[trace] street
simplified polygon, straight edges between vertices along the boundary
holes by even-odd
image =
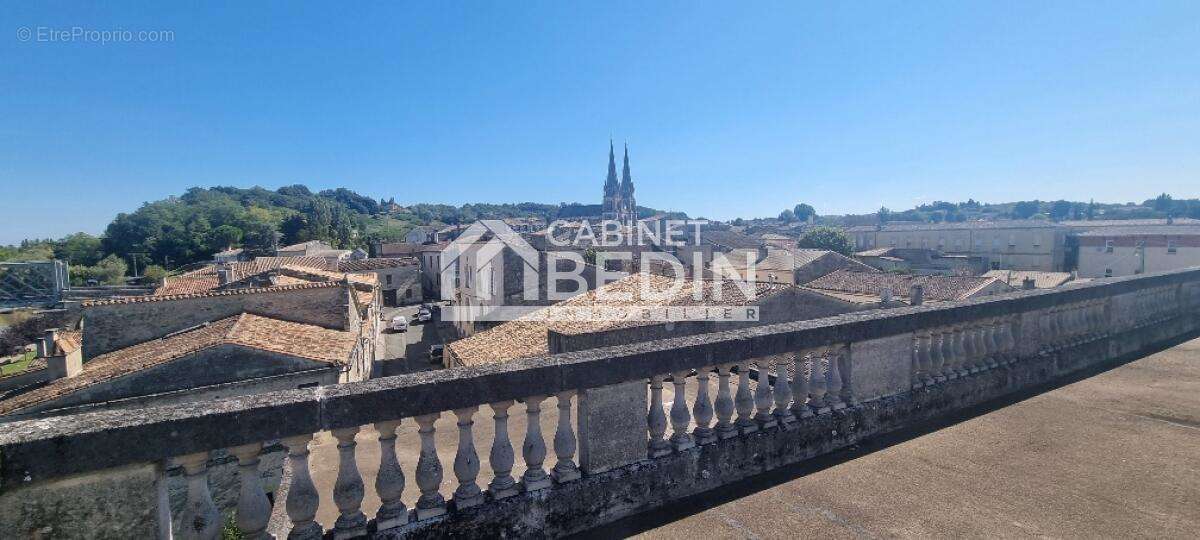
[[[415,317],[420,305],[383,308],[384,321],[388,328],[384,333],[384,350],[378,362],[379,373],[375,376],[388,376],[440,368],[441,364],[435,365],[429,363],[429,347],[439,342],[433,322],[418,323]],[[407,332],[395,332],[390,330],[391,319],[397,315],[404,315],[410,323]]]

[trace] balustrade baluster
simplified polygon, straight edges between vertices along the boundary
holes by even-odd
[[[484,496],[477,482],[480,466],[478,457],[473,438],[473,416],[478,410],[478,405],[454,410],[459,437],[453,467],[454,472],[459,484],[453,494],[454,506],[459,510],[479,505],[484,501]]]
[[[738,432],[737,426],[733,423],[734,403],[730,387],[730,371],[734,364],[723,364],[718,367],[718,390],[714,405],[717,421],[715,432],[720,439],[727,439],[736,436]]]
[[[187,500],[181,518],[181,529],[178,535],[184,539],[192,539],[215,540],[221,537],[222,520],[212,498],[208,485],[207,463],[210,454],[206,451],[177,457],[175,461],[183,468],[187,485]]]
[[[836,346],[830,349],[830,353],[827,359],[828,363],[827,376],[827,386],[826,401],[832,410],[840,410],[845,408],[846,406],[842,399],[842,379],[839,365],[840,361],[844,354],[844,347],[840,346]]]
[[[758,368],[758,375],[754,397],[756,411],[754,417],[760,428],[765,429],[776,427],[775,417],[771,413],[771,407],[773,403],[772,391],[769,372],[770,370],[770,360],[767,358],[761,358],[756,361]]]
[[[647,421],[650,438],[648,446],[649,457],[656,457],[670,454],[670,444],[665,438],[667,427],[667,420],[663,402],[663,375],[655,375],[650,378],[650,400]]]
[[[971,370],[969,354],[967,347],[968,343],[967,336],[967,329],[965,324],[957,324],[952,327],[954,335],[953,341],[954,355],[956,359],[956,365],[961,376],[966,376],[970,374]]]
[[[711,424],[713,418],[714,410],[709,394],[709,384],[712,367],[705,367],[698,370],[696,375],[697,385],[697,393],[693,408],[693,415],[697,425],[693,433],[696,444],[708,444],[716,441],[716,436]]]
[[[942,354],[942,350],[941,343],[942,335],[936,328],[927,332],[930,338],[929,353],[931,366],[930,375],[935,383],[945,382],[948,378],[946,374],[945,364],[945,360]]]
[[[494,427],[495,435],[489,455],[489,461],[495,476],[488,486],[489,491],[494,499],[498,500],[515,495],[519,492],[515,479],[511,475],[515,460],[515,453],[509,437],[508,426],[509,410],[514,403],[512,400],[490,403],[489,407],[493,410]]]
[[[793,415],[800,419],[813,417],[813,413],[808,404],[808,400],[811,389],[811,360],[807,351],[796,351],[794,355],[794,371],[792,384],[793,404]]]
[[[436,428],[435,423],[442,413],[432,413],[414,418],[419,426],[418,433],[420,440],[420,451],[415,473],[416,481],[421,494],[415,506],[418,520],[446,514],[445,500],[439,491],[443,476],[443,469],[437,451],[435,439]]]
[[[263,489],[263,485],[259,470],[262,443],[254,443],[231,448],[230,453],[238,459],[238,473],[240,488],[236,510],[235,521],[243,538],[250,540],[271,538],[266,531],[271,516],[271,505]]]
[[[940,354],[943,361],[943,372],[947,379],[957,379],[960,375],[955,357],[954,348],[954,334],[951,327],[941,327],[935,330],[940,336],[939,343]]]
[[[556,394],[558,414],[556,430],[553,442],[557,460],[551,474],[555,482],[560,483],[568,482],[580,478],[580,472],[577,465],[573,460],[577,447],[577,440],[573,429],[572,418],[572,401],[575,391],[567,390]]]
[[[526,436],[522,448],[522,453],[527,469],[522,478],[525,491],[532,491],[549,487],[552,483],[551,479],[542,466],[548,451],[542,434],[540,422],[541,402],[545,400],[546,396],[539,395],[526,398],[527,426]]]
[[[1001,335],[1003,340],[1004,358],[1005,363],[1010,365],[1015,363],[1017,359],[1016,348],[1016,342],[1014,334],[1014,327],[1019,319],[1017,316],[1010,316],[1002,319]]]
[[[791,387],[788,379],[787,370],[788,364],[778,360],[775,364],[775,380],[773,392],[774,395],[775,407],[773,414],[776,420],[776,424],[782,429],[790,429],[794,426],[795,418],[791,411],[790,406],[792,399]]]
[[[910,376],[910,384],[913,389],[921,388],[925,386],[925,378],[923,372],[921,357],[921,337],[919,333],[914,333],[912,338],[911,347]]]
[[[691,417],[686,400],[686,380],[691,371],[678,371],[672,373],[673,399],[670,415],[672,430],[670,441],[676,451],[682,451],[694,447],[695,443],[687,429],[691,422]]]
[[[331,433],[338,442],[339,465],[334,487],[333,499],[339,510],[339,516],[334,525],[333,535],[337,539],[351,538],[365,535],[367,520],[365,514],[360,510],[365,491],[363,480],[357,466],[355,453],[356,445],[355,437],[360,427],[352,427],[331,430]]]
[[[738,415],[736,422],[740,433],[745,434],[757,431],[758,427],[753,417],[755,401],[750,388],[749,369],[750,361],[744,360],[738,364],[738,388],[735,395],[735,405]]]
[[[984,370],[984,366],[982,360],[983,351],[979,334],[980,329],[977,323],[967,323],[964,329],[964,344],[967,352],[966,357],[968,368],[971,373],[978,373]]]
[[[999,367],[1000,363],[997,357],[999,353],[999,345],[997,341],[998,322],[996,318],[989,318],[984,322],[983,333],[984,349],[986,353],[985,361],[988,367],[992,369]]]
[[[932,385],[934,382],[931,371],[931,356],[930,352],[931,346],[931,335],[925,331],[919,331],[915,334],[916,344],[915,351],[916,353],[921,385],[926,386]]]
[[[288,451],[288,460],[291,470],[291,480],[285,505],[286,512],[293,526],[288,536],[289,539],[318,539],[322,537],[322,527],[314,520],[319,503],[319,493],[313,484],[309,467],[309,444],[314,436],[309,434],[286,438],[281,441]]]
[[[401,420],[375,422],[374,426],[378,434],[378,440],[380,447],[380,464],[374,486],[382,504],[376,514],[376,529],[382,531],[408,523],[408,510],[401,497],[405,486],[405,477],[396,454],[397,429],[401,424]]]
[[[830,412],[831,410],[826,401],[825,397],[827,393],[826,382],[826,362],[829,352],[828,348],[820,348],[818,353],[813,356],[811,368],[811,393],[810,406],[816,414],[825,414]]]

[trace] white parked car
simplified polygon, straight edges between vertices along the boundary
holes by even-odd
[[[392,318],[391,323],[391,330],[399,332],[406,332],[408,328],[408,322],[405,316],[399,315]]]
[[[423,323],[431,320],[432,316],[431,311],[425,307],[421,307],[417,313],[416,317],[418,321]]]

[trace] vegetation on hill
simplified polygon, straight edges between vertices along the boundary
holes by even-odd
[[[416,204],[405,207],[390,201],[379,201],[344,188],[313,192],[304,185],[290,185],[278,189],[223,187],[189,189],[181,196],[145,203],[134,212],[118,214],[99,237],[80,232],[60,239],[27,240],[16,246],[0,246],[0,260],[42,260],[56,258],[70,262],[73,282],[119,283],[127,273],[150,273],[159,280],[164,271],[211,259],[214,253],[233,247],[240,247],[255,255],[271,254],[277,246],[319,239],[341,249],[365,248],[377,242],[401,241],[411,228],[422,225],[443,226],[496,218],[537,217],[548,220],[599,214],[599,205],[522,203],[516,204],[466,204],[457,207],[443,204]],[[639,207],[639,214],[647,216],[657,213],[654,209]]]

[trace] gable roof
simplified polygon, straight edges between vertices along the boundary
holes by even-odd
[[[0,402],[0,415],[58,398],[85,388],[167,363],[218,345],[232,345],[276,353],[331,364],[342,364],[347,360],[357,341],[357,337],[354,333],[242,313],[237,315],[101,355],[85,363],[82,372],[73,377],[57,379],[42,387]]]
[[[339,261],[338,266],[338,271],[346,273],[365,272],[383,269],[411,266],[416,266],[419,262],[414,258],[368,258],[366,259]]]
[[[283,266],[304,267],[326,270],[330,265],[324,258],[316,257],[258,257],[251,261],[233,262],[222,265],[210,265],[176,276],[167,277],[155,291],[154,295],[169,295],[197,293],[215,289],[219,286],[218,269],[224,268],[230,270],[231,282],[241,281],[251,276],[278,269]]]
[[[965,299],[981,289],[999,281],[992,277],[917,275],[861,271],[842,269],[816,279],[806,284],[805,288],[839,293],[879,297],[885,288],[890,288],[896,297],[908,297],[912,286],[918,284],[924,286],[923,299],[930,301],[948,301]]]
[[[629,311],[629,318],[618,320],[598,320],[585,312],[576,319],[571,319],[569,313],[559,309],[545,308],[447,345],[456,357],[467,366],[549,354],[548,331],[575,334],[597,332],[610,329],[648,325],[657,323],[639,318],[634,310]],[[748,305],[762,298],[786,289],[791,286],[756,283],[754,297],[745,296],[734,281],[726,280],[699,280],[699,299],[696,298],[695,280],[686,280],[684,286],[677,291],[670,291],[674,279],[653,274],[637,273],[556,304],[550,308],[577,307],[613,308],[651,306],[694,306],[717,305],[727,306]],[[672,292],[669,296],[647,298],[642,295],[643,286],[656,293]]]
[[[1022,288],[1025,278],[1033,278],[1035,288],[1053,288],[1064,284],[1072,280],[1072,273],[1066,272],[1028,271],[1014,270],[991,270],[983,274],[984,277],[991,277],[1018,289]]]

